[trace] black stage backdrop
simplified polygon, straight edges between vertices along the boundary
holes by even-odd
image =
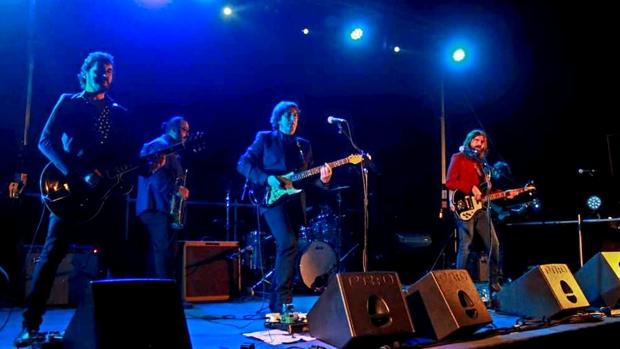
[[[616,31],[609,8],[540,2],[431,1],[411,3],[404,1],[268,1],[239,3],[232,18],[222,18],[218,1],[159,1],[167,5],[152,8],[139,1],[8,1],[0,5],[4,20],[0,25],[2,129],[2,175],[7,181],[20,169],[31,175],[28,191],[36,195],[36,178],[45,160],[36,151],[36,139],[59,93],[79,90],[75,75],[86,53],[96,50],[110,51],[116,58],[115,82],[111,94],[131,111],[139,143],[158,135],[160,122],[172,114],[186,114],[194,130],[207,130],[208,151],[186,157],[193,201],[223,202],[228,190],[235,201],[240,199],[243,180],[235,171],[235,163],[258,129],[267,129],[270,110],[279,99],[295,99],[303,109],[299,134],[312,141],[317,162],[332,161],[354,151],[335,126],[326,124],[328,114],[349,119],[356,143],[373,155],[374,166],[370,174],[370,268],[402,271],[405,281],[415,281],[435,260],[451,233],[451,223],[438,220],[441,183],[440,140],[441,86],[444,82],[448,160],[471,128],[486,128],[492,141],[490,159],[509,162],[518,185],[534,180],[543,209],[525,218],[532,220],[574,220],[579,212],[591,218],[583,199],[596,191],[603,199],[603,216],[618,215],[617,179],[609,176],[619,171],[616,99],[618,68],[611,53]],[[517,277],[527,266],[551,261],[577,264],[576,226],[555,228],[508,227],[504,233],[507,269]],[[340,192],[348,246],[361,241],[361,181],[358,167],[336,169],[334,186],[351,186]],[[225,239],[225,210],[195,205],[190,208],[187,238]],[[471,68],[456,70],[444,67],[439,58],[452,36],[467,37],[472,48]],[[29,198],[27,218],[16,223],[17,235],[30,242],[41,212],[34,196]],[[590,256],[615,237],[609,225],[598,225],[585,235]],[[17,146],[23,137],[27,98],[29,55],[34,59],[31,117],[26,147]],[[257,227],[251,209],[242,208],[239,215],[237,236],[240,240]],[[398,240],[399,233],[429,235],[434,242],[428,247],[407,246]],[[352,44],[346,37],[348,28],[359,23],[365,27],[365,42]],[[335,207],[338,193],[327,193],[320,199]],[[320,213],[318,198],[309,213],[312,219]],[[579,169],[596,169],[593,175],[577,173]],[[394,45],[403,46],[399,55],[391,52]],[[300,31],[305,25],[312,31],[306,37]],[[359,250],[350,259],[359,261]]]

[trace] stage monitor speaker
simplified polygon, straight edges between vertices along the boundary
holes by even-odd
[[[114,349],[118,348],[153,349],[191,349],[191,344],[183,309],[175,281],[166,279],[110,279],[91,282],[85,298],[76,311],[65,332],[63,344],[65,349]]]
[[[378,347],[383,344],[392,344],[393,341],[413,332],[413,328],[409,314],[406,307],[398,275],[394,272],[352,272],[348,273],[339,273],[332,277],[326,288],[308,314],[308,321],[311,334],[315,337],[339,348],[350,347]]]
[[[190,302],[215,301],[225,301],[239,294],[241,288],[239,242],[235,241],[182,241],[182,253],[181,274],[182,293],[184,300]]]
[[[497,310],[502,312],[531,317],[551,318],[561,316],[589,306],[588,301],[567,265],[563,264],[545,264],[533,268],[516,280],[505,286],[497,295]]]
[[[490,315],[480,297],[473,281],[468,272],[462,269],[455,270],[440,270],[430,272],[408,288],[406,299],[416,332],[418,334],[440,340],[450,336],[456,337],[460,334],[473,332],[479,328],[492,322]]]
[[[588,261],[575,275],[576,279],[590,303],[597,306],[606,306],[615,309],[620,308],[620,252],[599,252]]]

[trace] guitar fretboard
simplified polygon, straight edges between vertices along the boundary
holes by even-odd
[[[297,173],[293,174],[290,179],[292,181],[298,181],[320,173],[320,168],[323,166],[319,166]],[[327,163],[332,168],[338,167],[349,163],[350,162],[348,157],[342,159]]]
[[[112,178],[124,175],[127,173],[135,170],[147,163],[148,159],[156,156],[172,154],[184,149],[190,149],[195,152],[204,150],[204,132],[197,132],[185,141],[176,143],[166,148],[158,150],[140,157],[137,162],[118,165],[107,171],[108,178]]]
[[[505,198],[510,194],[508,193],[514,193],[514,195],[517,195],[532,189],[520,188],[518,189],[514,189],[495,193],[491,194],[488,195],[488,199],[492,201],[493,200],[495,200]]]

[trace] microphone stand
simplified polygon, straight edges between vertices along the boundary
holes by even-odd
[[[368,195],[368,169],[366,165],[366,161],[361,161],[360,165],[363,194],[363,212],[364,216],[363,233],[362,262],[363,273],[368,271],[368,234],[369,226]],[[364,157],[371,161],[371,156],[357,145],[353,140],[351,130],[348,121],[344,120],[346,126],[346,130],[342,125],[343,123],[338,123],[338,133],[344,135],[349,141],[354,149]]]

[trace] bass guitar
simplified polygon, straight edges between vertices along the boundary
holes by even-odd
[[[291,172],[287,174],[277,176],[281,183],[281,187],[276,187],[266,186],[252,189],[252,194],[256,201],[263,206],[270,207],[279,203],[288,196],[300,193],[302,190],[293,187],[293,183],[312,176],[319,174],[322,166],[318,166],[310,169],[298,172]],[[363,160],[363,156],[359,154],[352,154],[345,158],[328,163],[331,168],[335,168],[347,164],[359,164]]]
[[[42,171],[39,184],[42,201],[49,210],[60,218],[77,223],[83,223],[91,220],[97,216],[112,193],[129,193],[133,187],[124,183],[123,179],[127,174],[136,170],[146,168],[149,160],[159,156],[171,154],[186,149],[196,152],[205,149],[203,132],[195,132],[186,141],[175,144],[169,147],[141,157],[134,163],[128,163],[106,169],[97,169],[101,176],[95,185],[89,185],[81,178],[74,176],[66,176],[54,166],[52,162],[48,163]]]
[[[468,221],[480,210],[484,208],[486,202],[515,196],[517,195],[535,190],[535,186],[531,183],[528,183],[525,187],[507,190],[488,194],[482,197],[481,200],[477,200],[473,195],[465,194],[458,190],[451,192],[450,199],[452,205],[459,218],[464,221]]]

